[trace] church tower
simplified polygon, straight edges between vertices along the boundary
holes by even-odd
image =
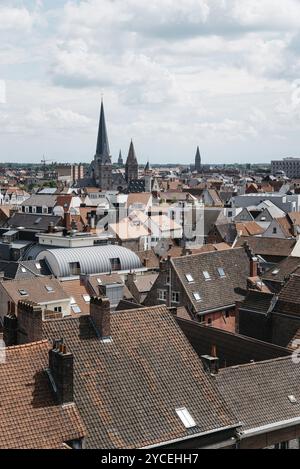
[[[118,166],[123,167],[124,165],[122,154],[121,150],[120,149],[118,161]]]
[[[199,151],[199,147],[198,145],[195,159],[195,171],[197,171],[197,173],[200,173],[202,169],[201,158],[200,149]]]
[[[138,163],[134,147],[132,140],[131,141],[128,156],[125,167],[125,178],[127,183],[129,183],[134,180],[138,180]]]
[[[111,190],[112,186],[112,164],[111,159],[108,139],[106,126],[104,108],[103,101],[102,99],[99,124],[97,144],[95,157],[93,162],[91,166],[91,173],[90,175],[94,181],[97,187],[103,190]]]

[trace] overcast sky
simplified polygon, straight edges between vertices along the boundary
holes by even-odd
[[[135,143],[137,155],[141,163],[192,162],[199,144],[204,163],[263,162],[287,156],[300,156],[300,0],[71,0],[0,0],[0,86],[0,161],[39,162],[43,155],[54,161],[91,161],[95,151],[100,102],[103,92],[109,137],[113,160],[117,159],[120,147],[126,157],[131,137]],[[6,87],[6,100],[4,100],[3,81]]]

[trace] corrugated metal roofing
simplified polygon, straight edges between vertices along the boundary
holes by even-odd
[[[108,273],[112,271],[111,259],[120,259],[120,271],[128,271],[143,268],[142,264],[139,258],[134,252],[122,247],[114,245],[108,245],[106,246],[98,246],[79,248],[55,249],[44,250],[37,256],[37,260],[46,259],[46,260],[54,275],[58,277],[71,277],[72,273],[70,264],[75,263],[79,263],[80,267],[80,272],[87,274]]]

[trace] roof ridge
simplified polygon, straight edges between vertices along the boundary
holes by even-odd
[[[227,370],[237,369],[249,367],[249,366],[262,365],[275,362],[287,360],[291,360],[291,355],[287,356],[281,357],[279,357],[262,361],[256,361],[244,364],[237,365],[230,367],[224,368],[219,370],[219,373],[226,373]]]
[[[31,348],[35,347],[39,345],[46,344],[46,343],[49,344],[49,342],[47,339],[43,339],[43,340],[38,341],[25,344],[16,345],[12,346],[6,347],[6,350],[22,349],[27,348]]]

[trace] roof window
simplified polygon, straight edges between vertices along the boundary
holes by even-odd
[[[196,426],[196,422],[195,421],[189,412],[185,407],[181,408],[176,409],[176,412],[181,421],[185,427],[186,428],[192,428]]]

